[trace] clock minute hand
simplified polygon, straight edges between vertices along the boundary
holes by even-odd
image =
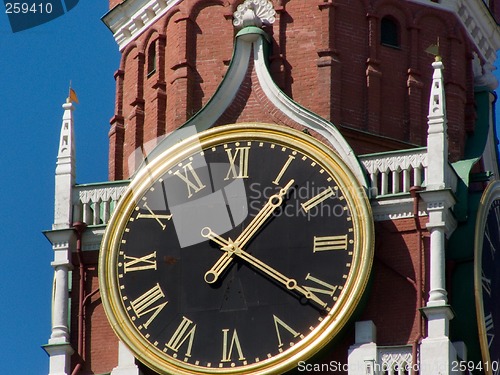
[[[293,178],[276,194],[272,195],[256,216],[252,220],[248,226],[243,231],[233,244],[239,247],[243,247],[260,228],[274,211],[278,207],[282,204],[284,195],[285,195],[294,182]],[[216,263],[210,270],[206,272],[204,278],[207,283],[215,283],[220,275],[230,264],[232,262],[233,254],[227,251]],[[211,239],[221,247],[228,246],[234,242],[228,241],[215,233],[208,226],[202,229],[201,233],[203,237]]]
[[[291,179],[278,193],[273,195],[269,198],[267,202],[258,214],[254,218],[238,237],[235,241],[239,247],[243,248],[246,244],[252,237],[261,227],[278,206],[282,206],[283,198],[289,189],[294,183],[294,179]]]
[[[324,308],[325,303],[314,294],[304,287],[299,285],[295,279],[288,278],[275,269],[243,250],[241,248],[237,243],[232,241],[231,239],[227,240],[212,231],[209,227],[203,228],[201,233],[203,237],[208,238],[218,244],[225,253],[205,275],[205,281],[208,283],[214,283],[223,271],[232,260],[234,256],[236,256],[242,259],[260,271],[282,284],[288,289],[297,291],[305,297],[317,303]]]
[[[263,262],[249,253],[243,250],[234,243],[229,246],[222,247],[221,249],[227,252],[227,254],[232,254],[244,260],[256,269],[269,276],[276,281],[284,285],[287,289],[296,291],[301,294],[306,298],[315,302],[324,308],[326,304],[313,293],[304,287],[299,285],[295,279],[289,278],[284,275],[272,267]]]

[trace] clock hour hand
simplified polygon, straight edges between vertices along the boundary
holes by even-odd
[[[278,193],[271,196],[259,212],[252,220],[239,236],[234,243],[237,247],[241,248],[247,244],[252,237],[262,226],[271,215],[277,207],[282,206],[283,198],[289,189],[293,184],[295,180],[291,179],[284,187],[280,189]],[[231,252],[226,252],[209,271],[205,274],[205,281],[208,283],[215,283],[222,272],[229,266],[232,261],[233,255]],[[216,234],[209,227],[203,228],[201,233],[203,237],[211,239],[222,248],[229,245],[232,241],[228,241]]]
[[[227,267],[232,260],[233,255],[229,252],[225,252],[210,270],[206,272],[204,278],[206,282],[210,284],[215,283],[220,275]],[[229,248],[232,244],[232,240],[227,240],[220,236],[214,232],[208,227],[204,227],[201,232],[202,236],[209,239],[213,241],[221,247],[221,249]]]

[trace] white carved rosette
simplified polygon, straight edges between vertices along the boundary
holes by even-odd
[[[233,15],[234,15],[233,25],[238,28],[241,28],[249,26],[253,26],[262,27],[263,24],[270,24],[274,23],[276,13],[271,2],[267,0],[246,0],[241,4],[239,5]]]

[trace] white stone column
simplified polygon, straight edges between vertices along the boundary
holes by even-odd
[[[378,373],[376,370],[377,355],[376,332],[376,327],[372,321],[359,321],[355,323],[355,344],[349,348],[348,357],[348,375],[373,375]]]
[[[140,371],[135,363],[135,358],[128,348],[119,340],[118,357],[118,366],[113,369],[110,375],[142,375],[141,371]]]
[[[69,341],[69,331],[67,326],[68,314],[68,307],[65,303],[68,299],[67,295],[68,291],[68,274],[69,268],[68,264],[58,264],[55,262],[51,263],[55,270],[55,277],[53,310],[54,312],[52,319],[52,332],[50,340],[55,341]]]
[[[447,296],[445,274],[445,236],[446,226],[443,220],[443,213],[440,209],[433,212],[434,208],[428,206],[429,220],[427,227],[430,233],[430,242],[431,246],[430,251],[430,288],[427,306],[431,306],[446,305],[448,300]]]
[[[75,245],[76,235],[73,229],[51,230],[44,233],[51,243],[54,251],[54,260],[51,264],[54,269],[54,288],[52,306],[52,326],[51,335],[47,344],[43,346],[44,349],[50,357],[49,375],[68,375],[70,372],[70,359],[74,351],[70,344],[70,331],[68,326],[69,318],[68,312],[69,294],[68,288],[69,282],[69,272],[72,268],[71,259],[71,250]]]

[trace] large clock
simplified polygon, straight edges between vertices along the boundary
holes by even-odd
[[[256,124],[240,124],[217,127],[187,139],[158,156],[135,177],[116,208],[103,239],[99,262],[99,281],[105,311],[115,332],[140,361],[161,374],[216,374],[282,373],[315,353],[340,332],[355,311],[367,284],[373,259],[373,224],[371,210],[363,188],[338,155],[310,135],[283,126]]]
[[[478,329],[484,370],[487,375],[500,374],[500,252],[500,181],[496,181],[489,184],[481,198],[477,215],[475,234],[475,263],[474,272],[476,308],[478,322]]]

